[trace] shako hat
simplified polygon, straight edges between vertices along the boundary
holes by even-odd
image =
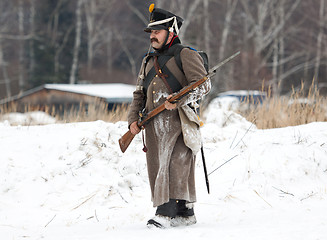
[[[179,33],[179,29],[181,28],[183,20],[182,18],[168,11],[158,8],[154,8],[154,4],[151,4],[149,8],[150,16],[150,21],[148,25],[144,30],[146,32],[151,32],[151,30],[159,30],[164,29],[173,32],[178,35]]]

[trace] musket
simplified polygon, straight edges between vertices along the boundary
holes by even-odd
[[[207,79],[215,75],[218,68],[219,68],[240,54],[240,51],[238,51],[209,70],[209,72],[201,79],[189,86],[182,89],[180,92],[168,99],[168,102],[173,103],[175,103],[184,96],[195,89],[200,85],[204,83]],[[151,111],[142,119],[137,124],[140,129],[150,120],[157,115],[166,109],[164,103],[159,106]],[[129,129],[119,140],[120,150],[124,153],[127,149],[134,138],[135,137],[134,133],[133,135]]]

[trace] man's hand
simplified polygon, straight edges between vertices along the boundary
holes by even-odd
[[[169,95],[167,98],[167,100],[165,102],[165,108],[168,110],[172,110],[176,108],[176,103],[173,104],[173,103],[168,102],[168,101],[172,96],[173,95]]]
[[[130,126],[130,130],[133,135],[139,134],[138,133],[142,130],[138,127],[137,122],[137,121],[133,122]]]

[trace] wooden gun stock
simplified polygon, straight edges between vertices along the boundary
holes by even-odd
[[[124,153],[129,146],[133,139],[134,139],[135,135],[130,132],[132,131],[128,131],[119,139],[119,143],[121,151]]]
[[[218,64],[209,70],[208,74],[193,84],[189,86],[184,88],[174,96],[167,100],[171,103],[174,103],[193,90],[203,83],[209,78],[215,75],[217,69],[232,59],[240,53],[240,51],[239,51],[234,54],[228,58]],[[119,143],[121,151],[124,153],[128,147],[135,136],[129,131],[128,131],[119,139]],[[164,103],[158,107],[148,113],[145,119],[138,123],[138,127],[141,128],[145,125],[145,123],[161,112],[165,110],[165,106]]]

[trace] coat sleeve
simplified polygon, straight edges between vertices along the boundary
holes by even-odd
[[[180,54],[184,73],[188,83],[186,87],[190,85],[203,78],[207,73],[205,67],[204,69],[203,61],[202,57],[195,51],[188,48],[184,48]],[[194,103],[202,98],[210,91],[211,87],[211,82],[209,78],[207,81],[206,81],[193,91],[189,94],[185,96],[177,103],[177,107],[185,106],[190,103]]]
[[[139,113],[142,109],[144,106],[144,97],[143,90],[137,90],[133,92],[133,99],[129,109],[128,116],[128,126],[130,126],[133,122],[138,121],[139,117]]]
[[[143,92],[143,88],[144,72],[145,63],[146,59],[144,58],[142,62],[142,65],[140,70],[139,73],[136,86],[136,89],[133,93],[133,99],[129,109],[128,116],[127,115],[128,127],[134,122],[139,120],[139,113],[142,109],[144,107],[145,101],[145,96]]]

